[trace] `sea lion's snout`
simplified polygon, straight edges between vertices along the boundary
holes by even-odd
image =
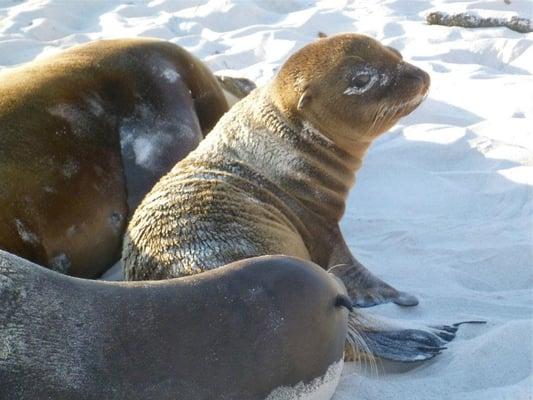
[[[390,95],[388,99],[390,104],[389,109],[390,114],[393,115],[396,120],[401,117],[408,115],[418,107],[427,96],[431,80],[429,74],[420,68],[413,65],[402,60],[397,66],[396,70],[395,83],[391,87]]]
[[[429,89],[431,80],[429,74],[423,70],[411,64],[403,62],[402,64],[400,79],[404,80],[408,85],[412,85],[419,90],[417,94],[421,95],[425,95]]]

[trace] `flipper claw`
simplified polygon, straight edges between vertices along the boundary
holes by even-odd
[[[459,327],[460,325],[467,324],[486,324],[487,322],[488,321],[480,320],[472,320],[468,321],[464,321],[456,323],[453,324],[454,327]]]

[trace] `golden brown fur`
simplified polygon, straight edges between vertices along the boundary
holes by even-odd
[[[344,212],[346,197],[355,180],[355,174],[371,141],[387,130],[401,117],[413,111],[423,99],[429,86],[429,76],[421,70],[403,61],[399,53],[365,36],[346,34],[318,40],[291,56],[270,84],[253,92],[229,111],[196,150],[172,169],[146,197],[132,218],[124,241],[123,260],[126,280],[161,279],[193,274],[219,267],[236,260],[266,254],[284,254],[311,260],[338,276],[344,283],[355,305],[365,307],[391,301],[401,305],[417,305],[416,297],[395,289],[370,273],[351,253],[343,238],[338,224]],[[383,331],[377,323],[363,323],[359,313],[351,313],[347,342],[355,348],[351,355],[368,352],[403,361],[431,358],[440,350],[440,338],[422,331]],[[366,333],[371,340],[368,348],[360,335]]]
[[[128,280],[163,279],[193,274],[248,257],[270,254],[283,254],[311,260],[335,274],[343,281],[356,306],[369,306],[390,301],[403,305],[416,305],[416,297],[395,289],[373,275],[353,257],[341,234],[338,224],[344,212],[346,199],[366,151],[373,140],[388,129],[401,117],[413,111],[424,98],[429,86],[429,76],[421,70],[403,61],[398,52],[362,35],[346,34],[318,40],[290,57],[271,84],[255,91],[232,108],[194,152],[174,167],[151,191],[135,213],[128,228],[123,251],[124,274]],[[348,341],[360,350],[367,351],[359,336],[360,331],[373,332],[374,326],[363,326],[352,312]],[[416,349],[406,357],[421,359]],[[405,336],[395,335],[408,342],[409,332]]]
[[[160,279],[185,275],[220,266],[233,260],[263,254],[285,254],[311,259],[326,268],[333,248],[332,234],[344,212],[345,199],[371,140],[391,126],[396,120],[414,109],[424,96],[429,82],[406,82],[402,75],[392,85],[365,97],[342,95],[348,85],[344,76],[362,60],[368,60],[377,68],[386,68],[392,75],[399,69],[415,68],[403,63],[397,53],[364,36],[349,34],[319,40],[293,55],[284,65],[271,85],[255,91],[225,115],[205,141],[156,185],[135,214],[129,227],[123,254],[127,279]],[[408,105],[388,114],[379,114],[401,102]]]
[[[403,306],[417,305],[417,298],[397,290],[373,275],[353,256],[342,236],[338,223],[343,214],[347,194],[354,181],[354,176],[371,141],[403,116],[414,110],[423,99],[429,87],[429,76],[421,70],[404,62],[398,52],[364,36],[348,34],[320,40],[304,48],[289,59],[271,84],[254,92],[225,115],[202,144],[157,184],[136,212],[129,226],[122,255],[127,279],[161,279],[192,274],[219,267],[232,261],[256,255],[281,253],[312,260],[342,280],[356,307],[366,307],[390,301]],[[350,359],[365,353],[402,362],[419,361],[437,356],[453,338],[458,325],[412,329],[355,311],[350,314],[346,357]]]
[[[424,98],[429,86],[429,76],[421,70],[403,61],[399,53],[365,36],[346,34],[319,40],[307,46],[289,58],[271,84],[255,91],[232,108],[194,152],[174,167],[149,193],[131,219],[124,242],[123,261],[126,280],[163,279],[193,274],[222,266],[236,260],[267,254],[283,254],[311,260],[335,274],[343,281],[356,306],[365,307],[389,301],[402,305],[417,305],[416,297],[395,289],[370,273],[351,253],[343,238],[338,224],[344,212],[346,199],[364,155],[373,140],[388,129],[401,117],[413,111]],[[378,323],[360,323],[359,313],[351,313],[347,342],[354,348],[349,357],[365,351],[400,360],[417,360],[433,357],[439,350],[439,337],[431,337],[437,348],[422,354],[421,345],[427,337],[425,332],[404,331],[400,334],[381,332]],[[360,335],[366,332],[380,338],[369,349]],[[400,355],[396,349],[412,341],[416,345]]]

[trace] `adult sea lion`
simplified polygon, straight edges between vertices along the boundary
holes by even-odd
[[[395,289],[373,275],[352,255],[341,234],[339,222],[344,212],[346,198],[364,156],[372,141],[417,107],[425,97],[431,82],[428,74],[403,60],[399,52],[363,35],[344,34],[321,39],[303,48],[290,57],[270,84],[253,92],[229,111],[197,149],[158,182],[136,211],[128,227],[123,250],[123,262],[126,280],[163,279],[194,274],[249,257],[270,254],[285,254],[313,261],[342,279],[356,306],[366,307],[390,301],[406,306],[418,304],[415,297]],[[352,312],[350,323],[355,336],[360,331],[368,338],[372,352],[383,357],[405,361],[421,360],[438,354],[449,337],[440,331],[400,330],[364,319]]]
[[[96,277],[120,257],[122,238],[128,217],[155,182],[194,148],[228,108],[224,95],[215,77],[202,62],[183,49],[171,43],[152,39],[121,39],[100,41],[78,46],[46,59],[33,62],[0,74],[0,248],[50,268],[76,276]]]
[[[340,378],[348,312],[350,301],[342,284],[338,279],[310,262],[287,257],[262,257],[240,261],[218,269],[190,277],[156,282],[132,282],[110,283],[69,277],[40,267],[14,255],[0,251],[0,398],[5,399],[176,399],[265,400],[330,399]]]

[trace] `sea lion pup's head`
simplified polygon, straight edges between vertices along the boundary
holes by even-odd
[[[402,117],[413,111],[426,96],[430,83],[429,75],[422,70],[404,61],[399,52],[367,36],[356,34],[342,34],[335,36],[322,38],[304,47],[289,58],[280,70],[273,83],[273,99],[277,106],[293,121],[306,121],[341,147],[349,150],[350,142],[369,142],[390,128]]]

